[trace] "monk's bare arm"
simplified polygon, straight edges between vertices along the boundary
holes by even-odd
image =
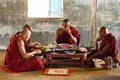
[[[77,43],[77,38],[73,36],[72,32],[70,35],[74,43]]]
[[[110,48],[110,44],[107,44],[104,48],[96,53],[95,54],[95,55],[99,55],[103,54],[109,50]]]
[[[56,31],[56,43],[58,40],[58,36],[62,34],[64,32],[63,28],[58,28]]]
[[[68,28],[65,30],[62,28],[58,28],[60,29],[57,29],[56,34],[56,43],[58,39],[59,34],[60,35],[65,31],[70,35],[71,38],[74,43],[77,43],[77,38],[72,35],[74,34],[72,34],[70,29]]]
[[[71,32],[71,31],[68,27],[66,31],[67,31],[67,32],[70,36],[74,43],[77,43],[77,38],[74,36],[73,35]]]
[[[88,61],[92,59],[93,57],[103,54],[109,50],[110,46],[110,44],[107,44],[103,49],[97,52],[93,55],[87,59]]]
[[[35,54],[40,53],[40,50],[37,50],[27,53],[24,46],[25,46],[25,45],[22,39],[18,39],[17,43],[18,43],[19,50],[22,57],[25,58],[33,56]]]

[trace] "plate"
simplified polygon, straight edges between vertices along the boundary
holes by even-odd
[[[69,54],[75,54],[77,52],[75,51],[64,51],[64,53]]]
[[[72,48],[72,45],[71,44],[67,44],[63,43],[64,44],[57,44],[62,48]]]

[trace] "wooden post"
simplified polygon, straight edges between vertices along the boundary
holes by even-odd
[[[91,11],[92,9],[91,14],[91,20],[90,27],[91,27],[90,30],[91,28],[90,33],[90,47],[94,47],[95,45],[95,32],[96,18],[96,14],[97,4],[97,0],[92,0],[92,6]]]

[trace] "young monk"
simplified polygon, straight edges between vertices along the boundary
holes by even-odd
[[[59,45],[59,43],[63,43],[74,44],[79,45],[80,39],[80,32],[74,27],[70,25],[69,19],[64,19],[62,25],[63,27],[57,29],[56,34],[56,41]]]
[[[35,70],[39,70],[44,69],[44,67],[43,63],[41,59],[34,56],[34,54],[41,54],[41,51],[39,50],[33,50],[31,53],[29,47],[29,42],[31,34],[31,29],[32,29],[31,25],[26,24],[23,28],[24,29],[20,32],[18,32],[14,35],[13,35],[7,48],[7,51],[5,57],[5,62],[4,60],[5,65],[6,65],[12,70],[16,72],[28,71]]]
[[[112,33],[109,33],[107,28],[104,26],[102,26],[99,31],[99,36],[96,41],[96,45],[97,45],[98,45],[98,42],[100,42],[100,46],[99,50],[98,47],[99,46],[97,46],[96,47],[98,51],[92,54],[88,55],[87,61],[90,63],[91,63],[93,58],[97,58],[105,60],[103,59],[107,57],[107,56],[111,56],[112,57],[114,62],[119,62],[120,64],[120,61],[118,57],[118,43],[115,37]]]

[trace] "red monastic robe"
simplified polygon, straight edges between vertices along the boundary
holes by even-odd
[[[112,57],[114,61],[118,61],[119,63],[118,56],[118,43],[115,37],[110,33],[106,35],[106,36],[102,41],[100,46],[100,50],[101,50],[107,45],[105,44],[110,44],[111,50],[109,50],[106,52],[102,54],[94,57],[102,59],[106,58],[104,57],[111,56]]]
[[[14,35],[11,39],[9,44],[7,48],[7,51],[5,57],[5,61],[4,62],[6,66],[7,64],[9,68],[14,71],[17,72],[27,71],[36,70],[44,69],[44,66],[41,59],[36,57],[35,56],[24,59],[22,57],[19,51],[17,42],[18,36],[19,33],[18,33]],[[29,50],[29,49],[25,43],[25,48],[27,53]]]
[[[57,41],[55,41],[59,44],[62,43],[75,44],[72,40],[69,34],[64,31],[60,36],[59,34]],[[70,25],[71,34],[72,32],[73,36],[77,38],[77,45],[79,45],[80,39],[80,34],[76,28],[71,26]]]

